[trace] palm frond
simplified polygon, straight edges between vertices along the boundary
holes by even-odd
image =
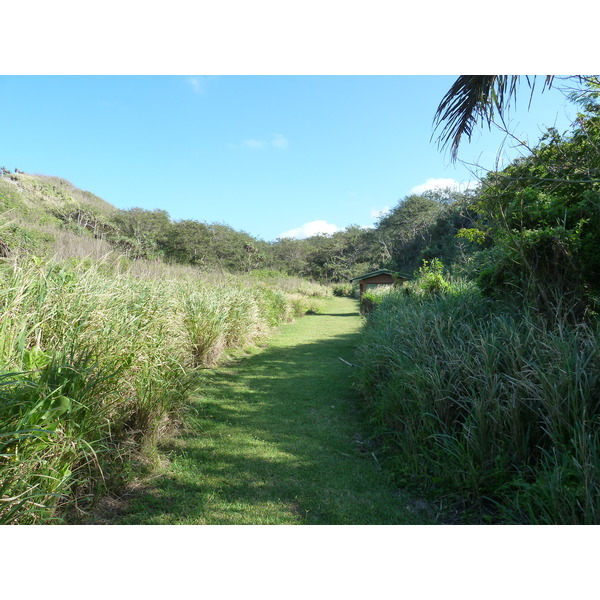
[[[439,104],[434,119],[435,130],[444,123],[443,129],[437,139],[439,146],[444,147],[450,144],[452,161],[456,160],[460,141],[466,135],[470,140],[474,128],[479,121],[490,126],[496,113],[502,118],[512,102],[516,97],[517,86],[520,76],[516,75],[460,75]],[[545,76],[544,89],[552,85],[553,76]],[[527,76],[527,81],[533,95],[535,76],[531,80]]]

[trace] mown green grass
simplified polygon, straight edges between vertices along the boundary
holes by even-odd
[[[351,367],[338,360],[340,356],[351,362],[361,325],[357,301],[347,298],[321,299],[321,312],[285,325],[266,347],[238,357],[225,366],[206,372],[189,416],[187,430],[162,449],[169,461],[162,474],[144,493],[134,496],[125,512],[112,521],[124,524],[398,524],[423,522],[424,517],[407,508],[408,501],[390,483],[385,473],[379,469],[376,456],[363,435],[358,407],[350,376]]]

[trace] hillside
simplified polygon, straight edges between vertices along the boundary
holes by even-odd
[[[101,238],[111,219],[118,211],[114,206],[88,191],[83,191],[64,179],[52,176],[27,174],[22,172],[10,173],[4,168],[0,177],[0,247],[4,255],[24,250],[47,251],[56,248],[56,244],[62,240],[63,245],[75,235]]]
[[[55,176],[37,175],[32,175],[21,172],[8,174],[4,170],[4,174],[0,179],[0,210],[5,214],[8,210],[12,216],[32,224],[41,223],[52,223],[59,226],[63,217],[78,210],[95,214],[99,217],[103,216],[107,219],[118,210],[109,203],[90,192],[81,190],[66,180]]]
[[[21,172],[8,174],[5,170],[4,176],[0,178],[0,193],[3,200],[15,202],[17,208],[21,205],[28,212],[40,209],[50,214],[57,209],[62,209],[69,206],[79,206],[83,208],[108,214],[117,210],[114,206],[90,192],[81,190],[66,180],[55,176],[33,175]]]

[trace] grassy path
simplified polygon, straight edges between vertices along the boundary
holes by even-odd
[[[361,438],[360,420],[350,382],[350,368],[339,360],[340,356],[352,361],[352,350],[357,341],[360,324],[356,301],[342,297],[324,300],[321,314],[308,316],[283,326],[266,348],[257,349],[223,367],[207,372],[197,398],[190,428],[164,449],[170,460],[164,471],[143,494],[135,496],[117,522],[155,524],[389,524],[416,523],[416,517],[406,507],[407,502],[389,483]]]

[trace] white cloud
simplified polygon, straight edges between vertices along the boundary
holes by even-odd
[[[203,94],[205,91],[205,83],[204,78],[196,76],[194,77],[189,77],[187,81],[192,88],[193,91],[197,94]]]
[[[299,227],[285,232],[277,236],[280,238],[286,238],[305,239],[305,238],[320,234],[332,234],[340,230],[336,225],[331,224],[324,220],[318,220],[306,223]]]
[[[281,134],[275,134],[270,141],[253,139],[248,139],[238,143],[232,143],[228,144],[231,148],[261,149],[271,146],[275,148],[284,150],[288,148],[289,144],[288,140]]]
[[[378,219],[378,218],[382,217],[389,212],[391,211],[390,207],[386,206],[380,209],[372,209],[371,212],[371,216]]]
[[[275,134],[272,139],[271,142],[272,146],[281,149],[287,149],[289,144],[287,139],[281,134]]]
[[[414,187],[410,191],[411,194],[420,194],[425,192],[449,188],[453,190],[464,191],[468,188],[474,188],[478,183],[469,181],[460,183],[450,178],[430,178],[424,183]]]
[[[266,144],[264,141],[260,140],[245,140],[242,142],[242,146],[248,148],[255,149],[264,148]]]

